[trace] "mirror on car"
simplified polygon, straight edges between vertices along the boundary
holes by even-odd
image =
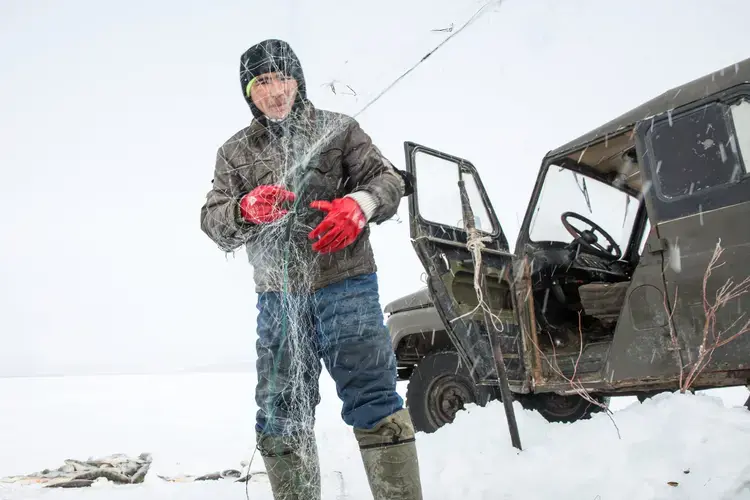
[[[416,151],[414,159],[416,173],[417,195],[418,210],[421,217],[427,221],[464,230],[464,222],[458,180],[463,179],[473,213],[475,225],[478,230],[488,233],[492,233],[493,229],[491,221],[481,197],[476,181],[471,173],[461,172],[461,166],[456,162],[421,151]]]

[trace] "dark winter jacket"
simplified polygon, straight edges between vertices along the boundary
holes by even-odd
[[[312,200],[331,200],[356,191],[366,191],[374,197],[378,205],[368,221],[379,224],[396,214],[401,197],[406,194],[403,177],[372,143],[370,138],[353,118],[337,113],[316,109],[308,104],[287,127],[268,128],[256,120],[225,142],[218,150],[212,188],[201,211],[201,229],[224,251],[233,251],[244,244],[254,271],[257,292],[286,290],[312,291],[358,274],[371,273],[377,270],[369,240],[368,225],[356,241],[339,252],[325,255],[312,251],[308,234],[326,214],[308,207]],[[298,196],[291,213],[276,223],[256,225],[247,222],[240,216],[239,205],[242,196],[260,184],[282,184]]]

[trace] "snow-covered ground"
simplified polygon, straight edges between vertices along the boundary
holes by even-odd
[[[425,500],[517,499],[592,500],[669,499],[750,499],[750,412],[741,407],[748,395],[746,388],[731,388],[694,395],[663,394],[640,405],[634,397],[613,399],[614,421],[620,433],[605,414],[570,425],[546,423],[539,414],[516,408],[524,452],[518,453],[510,444],[502,405],[496,403],[462,412],[454,423],[431,435],[418,435]],[[263,476],[247,485],[228,481],[179,484],[163,482],[156,474],[202,474],[240,466],[240,462],[250,458],[254,445],[254,375],[247,373],[190,373],[186,374],[0,379],[0,477],[59,467],[66,458],[84,459],[116,453],[152,452],[154,461],[144,484],[132,486],[99,485],[78,491],[0,484],[0,499],[30,498],[59,499],[165,499],[232,498],[271,499],[270,488]],[[333,500],[370,498],[354,438],[339,416],[340,406],[332,382],[325,374],[321,379],[322,398],[317,427],[323,474],[323,498]],[[262,461],[256,456],[251,469],[263,471]]]

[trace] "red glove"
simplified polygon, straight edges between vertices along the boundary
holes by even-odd
[[[269,223],[277,220],[286,214],[288,211],[280,208],[281,203],[295,201],[296,195],[281,186],[269,185],[262,185],[257,187],[245,195],[240,202],[240,209],[242,217],[249,222],[256,224]]]
[[[336,199],[330,202],[326,201],[315,201],[311,203],[310,208],[326,211],[328,213],[321,223],[308,235],[310,239],[321,238],[312,245],[312,249],[321,253],[331,253],[341,250],[353,242],[363,230],[366,224],[366,218],[358,203],[352,198],[345,197]]]

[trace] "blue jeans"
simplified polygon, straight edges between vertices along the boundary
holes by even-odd
[[[321,359],[336,385],[338,396],[343,401],[342,416],[345,423],[356,428],[371,429],[377,422],[403,408],[403,400],[396,391],[396,360],[380,306],[376,273],[350,278],[308,294],[284,294],[269,292],[261,293],[258,300],[257,343],[256,429],[269,435],[284,435],[313,430],[315,409],[320,400],[318,383],[321,370]]]

